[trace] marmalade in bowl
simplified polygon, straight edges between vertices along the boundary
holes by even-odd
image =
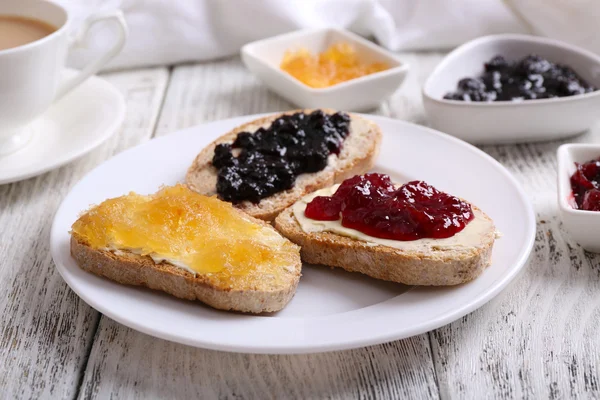
[[[149,196],[132,193],[105,201],[86,212],[72,226],[72,232],[94,249],[113,251],[127,251],[137,254],[150,256],[157,262],[164,260],[194,273],[208,274],[222,283],[247,283],[251,285],[268,277],[275,284],[280,277],[282,268],[296,264],[299,257],[298,247],[279,235],[274,229],[243,214],[231,205],[216,198],[199,195],[181,184],[171,187],[164,187],[155,194]]]
[[[305,49],[299,49],[295,51],[288,50],[285,54],[281,63],[280,68],[308,86],[314,88],[324,88],[332,86],[342,82],[389,69],[390,67],[386,63],[378,62],[368,63],[361,60],[354,47],[350,43],[340,42],[332,45],[323,52],[316,55]]]

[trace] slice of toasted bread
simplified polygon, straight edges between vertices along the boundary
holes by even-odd
[[[285,283],[280,285],[257,284],[249,287],[243,285],[228,287],[219,284],[206,275],[196,275],[166,262],[156,263],[149,257],[126,252],[116,252],[94,249],[88,245],[74,234],[71,239],[71,254],[81,268],[96,275],[127,285],[142,286],[165,292],[179,298],[190,300],[198,300],[217,309],[250,313],[257,313],[278,311],[285,307],[295,293],[300,277],[301,264],[300,260],[294,265],[282,267],[282,273],[286,275]]]
[[[217,274],[195,274],[164,261],[156,263],[150,256],[143,256],[126,251],[113,251],[94,249],[80,236],[71,232],[71,255],[82,269],[125,285],[142,286],[162,291],[182,299],[198,300],[217,309],[253,313],[274,312],[284,308],[294,295],[301,275],[301,261],[298,254],[289,265],[280,265],[278,279],[274,280],[257,272],[249,275],[234,276],[225,281]],[[264,221],[254,220],[270,229],[275,229]]]
[[[490,222],[490,228],[482,236],[478,246],[450,249],[430,249],[426,251],[408,251],[364,241],[325,231],[308,233],[303,230],[293,214],[293,206],[282,212],[275,220],[275,227],[285,236],[293,242],[301,246],[301,256],[303,261],[312,264],[320,264],[332,267],[339,267],[351,272],[359,272],[378,279],[412,285],[442,286],[459,284],[473,280],[491,263],[492,248],[496,235],[494,225]],[[473,206],[474,211],[481,217],[491,222],[491,219],[480,210]]]
[[[339,156],[332,155],[328,166],[320,172],[300,175],[296,180],[294,187],[290,189],[263,199],[257,204],[247,201],[242,202],[235,206],[250,215],[263,220],[271,221],[283,210],[295,202],[306,194],[342,181],[349,177],[366,172],[373,166],[378,153],[381,140],[381,130],[375,123],[354,114],[349,114],[351,118],[351,125],[349,134],[345,140]],[[282,115],[304,112],[308,113],[314,110],[295,110],[262,118],[245,124],[234,129],[211,143],[200,152],[189,169],[186,176],[186,183],[193,190],[201,194],[210,195],[216,194],[217,170],[211,165],[216,145],[223,143],[232,143],[240,132],[254,132],[262,127],[267,128],[278,118]],[[331,114],[336,112],[325,108],[324,112]]]

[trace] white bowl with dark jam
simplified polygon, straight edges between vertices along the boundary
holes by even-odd
[[[483,37],[466,43],[449,54],[438,66],[430,76],[423,87],[423,100],[427,116],[432,127],[473,143],[481,144],[526,142],[557,139],[572,136],[587,130],[598,118],[600,105],[600,57],[590,52],[555,40],[524,35],[503,34]]]
[[[242,60],[248,69],[273,91],[301,108],[329,108],[348,111],[363,111],[375,108],[384,100],[392,95],[402,84],[408,71],[408,65],[400,61],[394,54],[371,42],[345,30],[329,28],[320,28],[297,31],[250,43],[244,46],[241,51]],[[325,87],[312,87],[282,69],[281,64],[287,52],[304,50],[315,56],[322,54],[336,44],[348,45],[361,63],[386,65],[382,70],[335,83]]]
[[[594,144],[566,144],[559,147],[557,152],[558,164],[558,203],[561,217],[563,224],[574,240],[580,244],[585,250],[600,253],[600,145]]]

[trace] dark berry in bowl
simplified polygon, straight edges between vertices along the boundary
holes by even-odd
[[[516,101],[542,99],[572,96],[591,92],[597,89],[585,81],[569,66],[556,64],[535,54],[531,54],[517,61],[509,61],[499,54],[484,64],[484,71],[481,76],[475,78],[471,77],[461,79],[457,85],[457,91],[445,94],[444,99],[451,100],[481,102],[504,101]]]
[[[486,72],[497,71],[502,71],[510,67],[510,64],[506,61],[504,57],[498,55],[494,57],[491,60],[484,64],[484,67]]]

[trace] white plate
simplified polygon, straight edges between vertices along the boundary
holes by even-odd
[[[95,169],[71,190],[56,214],[51,233],[51,252],[60,273],[71,288],[87,303],[114,320],[145,333],[169,340],[205,348],[252,353],[304,353],[361,347],[416,335],[444,325],[478,308],[500,292],[515,276],[525,263],[534,241],[535,220],[532,208],[516,180],[497,162],[481,151],[459,140],[424,127],[388,118],[368,116],[380,125],[384,134],[380,157],[374,170],[390,174],[397,181],[424,179],[439,188],[472,201],[492,217],[504,235],[494,247],[493,264],[474,282],[451,288],[415,288],[379,281],[357,274],[315,266],[305,266],[296,296],[284,310],[271,316],[253,316],[217,311],[195,302],[183,301],[167,295],[141,288],[123,286],[82,271],[69,255],[69,230],[79,213],[92,204],[129,192],[152,193],[164,184],[170,185],[183,180],[187,168],[201,148],[235,126],[260,115],[215,122],[187,129],[149,142],[120,154]]]
[[[496,55],[502,55],[509,60],[513,61],[534,53],[556,63],[569,65],[590,84],[600,88],[600,56],[568,44],[556,40],[525,35],[504,34],[482,37],[469,42],[452,51],[436,68],[423,87],[423,102],[430,125],[434,128],[450,134],[472,143],[511,143],[558,139],[575,135],[588,129],[598,118],[597,110],[600,106],[600,90],[580,95],[550,99],[530,100],[518,102],[507,101],[497,102],[468,102],[443,99],[444,94],[455,90],[459,80],[466,77],[473,77],[481,75],[484,68],[483,64]]]
[[[93,76],[52,106],[32,123],[33,137],[25,147],[13,153],[0,157],[0,185],[32,177],[63,165],[89,152],[101,144],[117,131],[125,116],[125,104],[122,94],[109,83],[100,78]],[[66,78],[75,73],[71,70],[66,72]]]

